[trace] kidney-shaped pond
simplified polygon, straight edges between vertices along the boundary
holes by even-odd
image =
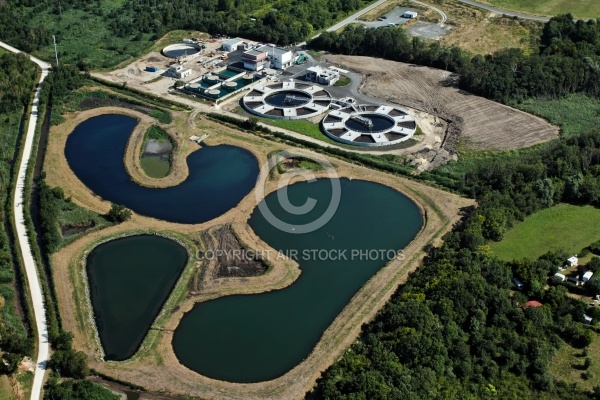
[[[108,114],[90,118],[78,125],[68,138],[65,149],[65,156],[75,175],[96,194],[107,200],[127,207],[140,214],[172,222],[187,223],[200,223],[218,217],[237,205],[254,187],[258,173],[258,162],[249,151],[235,146],[223,145],[212,147],[206,147],[189,155],[187,159],[189,175],[185,181],[174,187],[158,189],[143,187],[132,181],[125,168],[123,160],[128,140],[137,122],[134,118],[121,115]]]
[[[91,301],[99,335],[107,360],[123,360],[129,358],[136,352],[175,284],[188,261],[187,250],[175,241],[157,235],[138,235],[116,239],[99,245],[90,252],[87,259],[87,271]]]
[[[389,187],[371,182],[341,179],[341,200],[337,211],[328,223],[316,231],[300,235],[282,232],[273,226],[256,208],[249,222],[256,234],[275,249],[293,256],[295,252],[302,271],[297,281],[287,288],[262,294],[229,296],[198,304],[184,316],[173,337],[173,347],[178,358],[187,367],[211,378],[235,382],[254,382],[272,379],[284,374],[308,356],[325,330],[348,303],[352,296],[399,250],[403,249],[419,232],[423,222],[419,209],[410,199]],[[288,223],[301,225],[314,220],[328,207],[332,192],[329,179],[319,179],[311,183],[305,182],[292,185],[287,188],[289,201],[296,206],[302,206],[310,197],[317,201],[316,206],[308,214],[296,215],[288,213],[280,204],[276,192],[268,195],[265,201],[274,216]]]

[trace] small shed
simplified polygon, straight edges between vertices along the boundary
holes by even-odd
[[[159,72],[159,68],[155,66],[148,66],[144,69],[148,72]]]
[[[592,317],[586,314],[583,315],[584,321],[587,324],[591,324],[593,319]]]
[[[588,271],[583,274],[582,282],[583,281],[585,283],[589,281],[592,277],[594,274],[594,272],[592,271]]]
[[[565,275],[560,273],[556,273],[555,275],[554,273],[554,277],[560,278],[563,283],[566,279],[566,276]]]
[[[573,256],[569,258],[568,257],[566,264],[570,267],[578,266],[578,260],[577,256]]]
[[[413,11],[407,11],[401,16],[404,18],[413,19],[417,17],[418,15],[418,13]]]

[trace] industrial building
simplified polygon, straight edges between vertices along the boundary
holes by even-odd
[[[192,74],[192,70],[183,66],[178,64],[173,64],[175,65],[170,66],[168,70],[167,69],[167,74],[179,79],[182,79]]]
[[[257,51],[262,51],[267,53],[271,62],[271,68],[280,69],[285,69],[292,65],[293,61],[293,55],[292,51],[282,48],[274,46],[269,46],[265,45],[258,48]]]
[[[307,69],[306,72],[305,79],[319,84],[326,85],[333,85],[338,81],[340,76],[339,72],[331,69],[326,69],[319,66],[315,66]]]
[[[239,38],[235,38],[224,41],[222,45],[222,49],[227,52],[237,51],[238,47],[243,47],[243,40]]]
[[[258,49],[252,49],[254,50],[249,50],[243,53],[241,60],[243,64],[245,69],[255,71],[259,71],[265,68],[266,63],[268,62],[267,57],[267,51],[262,51]]]

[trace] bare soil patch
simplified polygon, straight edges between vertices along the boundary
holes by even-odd
[[[364,94],[433,114],[450,122],[442,148],[451,154],[456,153],[456,141],[466,141],[468,147],[474,150],[509,150],[527,147],[557,138],[559,129],[542,119],[458,89],[456,84],[457,76],[447,71],[368,57],[336,55],[328,55],[323,58],[332,63],[343,65],[362,74],[365,77],[360,89]]]
[[[234,232],[231,224],[225,224],[203,232],[201,236],[205,246],[204,256],[211,265],[205,269],[213,269],[213,276],[217,278],[226,277],[244,277],[255,276],[263,274],[268,268],[260,253],[253,254],[240,242]]]

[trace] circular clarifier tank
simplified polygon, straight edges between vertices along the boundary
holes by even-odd
[[[379,114],[360,114],[355,117],[351,117],[345,121],[345,125],[348,129],[359,132],[371,133],[374,132],[379,132],[391,129],[395,124],[394,119],[385,115]]]
[[[224,87],[228,90],[232,90],[236,88],[238,83],[231,81],[223,84]]]
[[[313,99],[306,93],[301,91],[295,90],[284,90],[268,96],[264,98],[264,102],[275,107],[288,108],[293,108],[305,105],[309,103]]]
[[[193,44],[173,44],[175,45],[170,45],[164,48],[162,52],[166,56],[171,58],[175,58],[185,56],[191,56],[195,55],[201,51],[201,47]]]

